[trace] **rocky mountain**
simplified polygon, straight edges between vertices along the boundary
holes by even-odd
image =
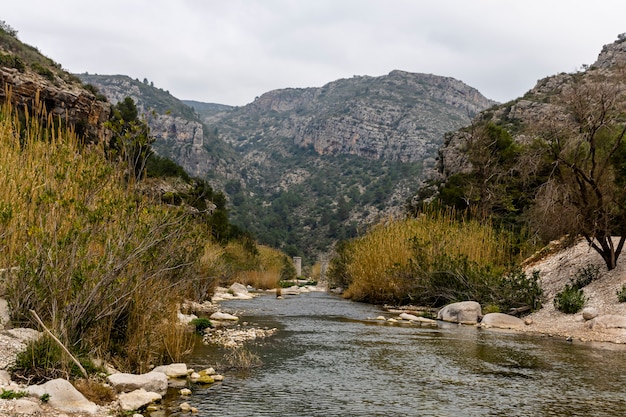
[[[109,119],[110,111],[110,104],[99,99],[93,92],[86,89],[78,79],[62,69],[59,64],[44,56],[35,48],[21,42],[13,35],[4,30],[0,30],[0,100],[4,102],[8,97],[15,106],[32,108],[38,99],[45,106],[47,113],[59,118],[68,124],[74,125],[78,132],[89,141],[95,141],[107,135],[103,124]]]
[[[361,76],[335,81],[319,88],[285,89],[265,93],[246,106],[238,107],[189,101],[182,103],[149,83],[122,76],[80,75],[82,80],[94,85],[114,103],[130,95],[144,113],[157,140],[154,147],[161,154],[171,157],[193,175],[206,178],[228,194],[233,222],[252,232],[264,243],[283,248],[293,255],[307,255],[309,262],[317,254],[326,252],[334,241],[352,236],[378,218],[402,211],[405,201],[418,188],[424,167],[433,166],[445,132],[467,125],[473,115],[493,104],[476,90],[453,78],[394,71],[382,77]]]
[[[224,170],[223,166],[237,156],[227,146],[208,131],[200,120],[198,113],[167,92],[156,87],[145,79],[141,81],[122,75],[100,75],[87,73],[78,75],[81,81],[87,84],[95,86],[99,92],[105,95],[113,105],[130,96],[135,102],[139,111],[145,118],[155,139],[153,147],[160,155],[167,156],[181,165],[190,175],[200,178],[206,177],[208,172],[219,172]]]
[[[584,67],[576,73],[561,73],[541,79],[537,84],[522,97],[503,104],[492,107],[478,114],[472,123],[472,127],[464,128],[448,133],[439,152],[437,168],[437,174],[442,182],[457,174],[467,174],[474,168],[468,158],[467,149],[474,136],[472,131],[473,127],[490,123],[500,126],[510,133],[515,142],[524,143],[532,139],[533,132],[532,127],[537,121],[552,117],[557,113],[561,113],[560,117],[564,117],[565,110],[560,99],[563,92],[576,83],[620,72],[626,67],[626,38],[621,35],[619,39],[613,43],[604,46],[595,63]]]
[[[592,236],[607,250],[600,255],[607,257],[607,267],[614,268],[611,245],[603,243],[602,236],[620,233],[622,222],[620,218],[623,198],[619,194],[623,188],[625,147],[622,141],[625,123],[626,99],[626,34],[622,34],[614,43],[604,46],[595,63],[588,65],[573,73],[561,73],[542,79],[523,96],[504,104],[494,106],[478,114],[469,126],[447,134],[438,158],[437,169],[412,200],[413,209],[418,213],[423,202],[436,198],[444,205],[489,215],[495,223],[531,236],[533,242],[540,243],[560,238],[565,234]],[[597,216],[611,213],[599,221]]]
[[[310,148],[320,155],[348,154],[373,159],[407,162],[423,161],[436,153],[443,134],[464,125],[479,111],[495,103],[484,97],[476,90],[455,79],[427,74],[416,74],[396,70],[379,77],[359,76],[335,81],[318,88],[292,89],[275,90],[264,94],[248,105],[223,113],[215,113],[204,118],[206,123],[219,126],[221,138],[239,149],[262,148],[260,143],[279,139],[286,140],[302,148]]]

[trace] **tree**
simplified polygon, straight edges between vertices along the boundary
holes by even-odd
[[[626,123],[624,86],[618,76],[588,77],[574,81],[564,88],[551,107],[552,111],[545,114],[538,125],[539,146],[543,148],[545,161],[552,167],[551,174],[537,194],[534,218],[539,220],[540,229],[553,235],[565,232],[573,236],[582,235],[593,249],[601,255],[609,270],[614,269],[626,241]],[[615,242],[612,236],[619,236],[619,241]]]
[[[143,176],[146,163],[152,152],[151,144],[156,140],[151,136],[146,122],[138,118],[138,111],[134,101],[131,97],[127,97],[122,101],[118,102],[114,107],[112,113],[108,126],[112,130],[113,134],[109,143],[109,155],[116,156],[126,163],[128,167],[128,173],[136,180],[140,180]]]

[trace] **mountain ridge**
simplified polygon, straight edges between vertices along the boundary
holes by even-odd
[[[169,93],[137,79],[107,80],[107,76],[81,76],[83,81],[93,83],[114,102],[129,94],[144,112],[156,140],[154,147],[158,153],[173,159],[193,175],[204,178],[227,193],[233,222],[254,233],[261,242],[285,249],[290,255],[305,255],[310,259],[329,250],[337,240],[353,237],[368,224],[393,213],[401,214],[405,202],[416,190],[425,167],[432,167],[444,133],[469,123],[471,115],[493,104],[476,90],[453,78],[394,70],[389,74],[377,77],[362,76],[332,81],[321,87],[288,88],[266,92],[245,106],[233,107],[212,103],[171,101],[171,106],[192,105],[194,114],[183,117],[192,108],[151,112],[170,98],[160,98],[152,105],[150,96]]]

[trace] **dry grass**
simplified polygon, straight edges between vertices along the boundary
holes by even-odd
[[[105,386],[102,382],[95,379],[77,379],[72,382],[75,388],[85,396],[89,400],[99,405],[107,405],[116,400],[117,396],[115,390],[109,386]]]
[[[387,302],[402,299],[407,296],[407,285],[414,287],[420,271],[428,273],[445,254],[452,259],[463,259],[479,265],[506,265],[511,261],[508,248],[509,244],[505,236],[496,232],[489,224],[461,218],[453,211],[433,211],[416,218],[387,221],[376,226],[365,235],[350,244],[346,272],[352,281],[344,294],[348,298],[380,302]]]
[[[234,275],[233,280],[240,283],[251,286],[258,289],[269,289],[278,288],[284,263],[285,255],[280,251],[260,244],[257,248],[258,253],[255,258],[257,262],[247,262],[248,269],[239,271]],[[231,243],[229,246],[232,254],[234,250],[236,243]],[[240,247],[237,252],[241,255],[244,251]]]
[[[201,269],[198,265],[199,252],[209,235],[180,209],[166,207],[134,192],[134,183],[128,183],[123,170],[106,160],[102,146],[82,146],[71,129],[60,129],[57,122],[40,106],[22,121],[8,103],[0,111],[0,208],[0,268],[20,267],[16,272],[6,275],[6,292],[15,324],[33,325],[29,310],[34,309],[69,349],[94,352],[103,357],[115,356],[121,369],[131,370],[146,369],[148,365],[165,358],[178,358],[186,349],[183,342],[179,348],[170,342],[181,336],[172,319],[184,294],[189,292],[189,281],[184,277],[193,276]],[[210,280],[202,274],[201,279]]]

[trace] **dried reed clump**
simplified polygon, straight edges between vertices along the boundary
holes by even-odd
[[[237,263],[243,267],[233,275],[232,280],[259,289],[272,289],[278,287],[281,276],[285,263],[285,256],[281,251],[262,245],[258,245],[256,253],[254,255],[254,261],[239,262]],[[227,249],[231,255],[237,253],[241,259],[246,252],[242,245],[237,246],[237,242],[232,242]]]
[[[47,113],[42,105],[35,103],[34,112],[20,115],[7,103],[0,110],[0,211],[0,268],[20,267],[5,277],[6,293],[15,323],[34,325],[29,310],[35,310],[58,338],[72,350],[86,351],[112,359],[122,369],[133,371],[146,369],[150,364],[167,359],[176,360],[188,349],[185,340],[175,323],[177,305],[190,290],[187,278],[201,269],[197,261],[209,234],[180,209],[166,207],[134,192],[122,169],[105,159],[103,147],[82,145],[72,130],[59,127],[60,123]],[[208,275],[201,278],[210,281]]]
[[[464,286],[470,287],[476,283],[468,281],[480,277],[467,276],[467,269],[497,269],[511,262],[510,242],[505,234],[498,233],[489,223],[470,220],[450,210],[446,211],[431,211],[416,218],[387,221],[376,226],[365,235],[344,246],[343,253],[335,261],[330,275],[340,273],[350,281],[344,296],[351,299],[375,302],[399,302],[408,301],[437,302],[433,297],[449,298],[462,297],[458,290]],[[446,281],[458,288],[450,292],[445,290]]]

